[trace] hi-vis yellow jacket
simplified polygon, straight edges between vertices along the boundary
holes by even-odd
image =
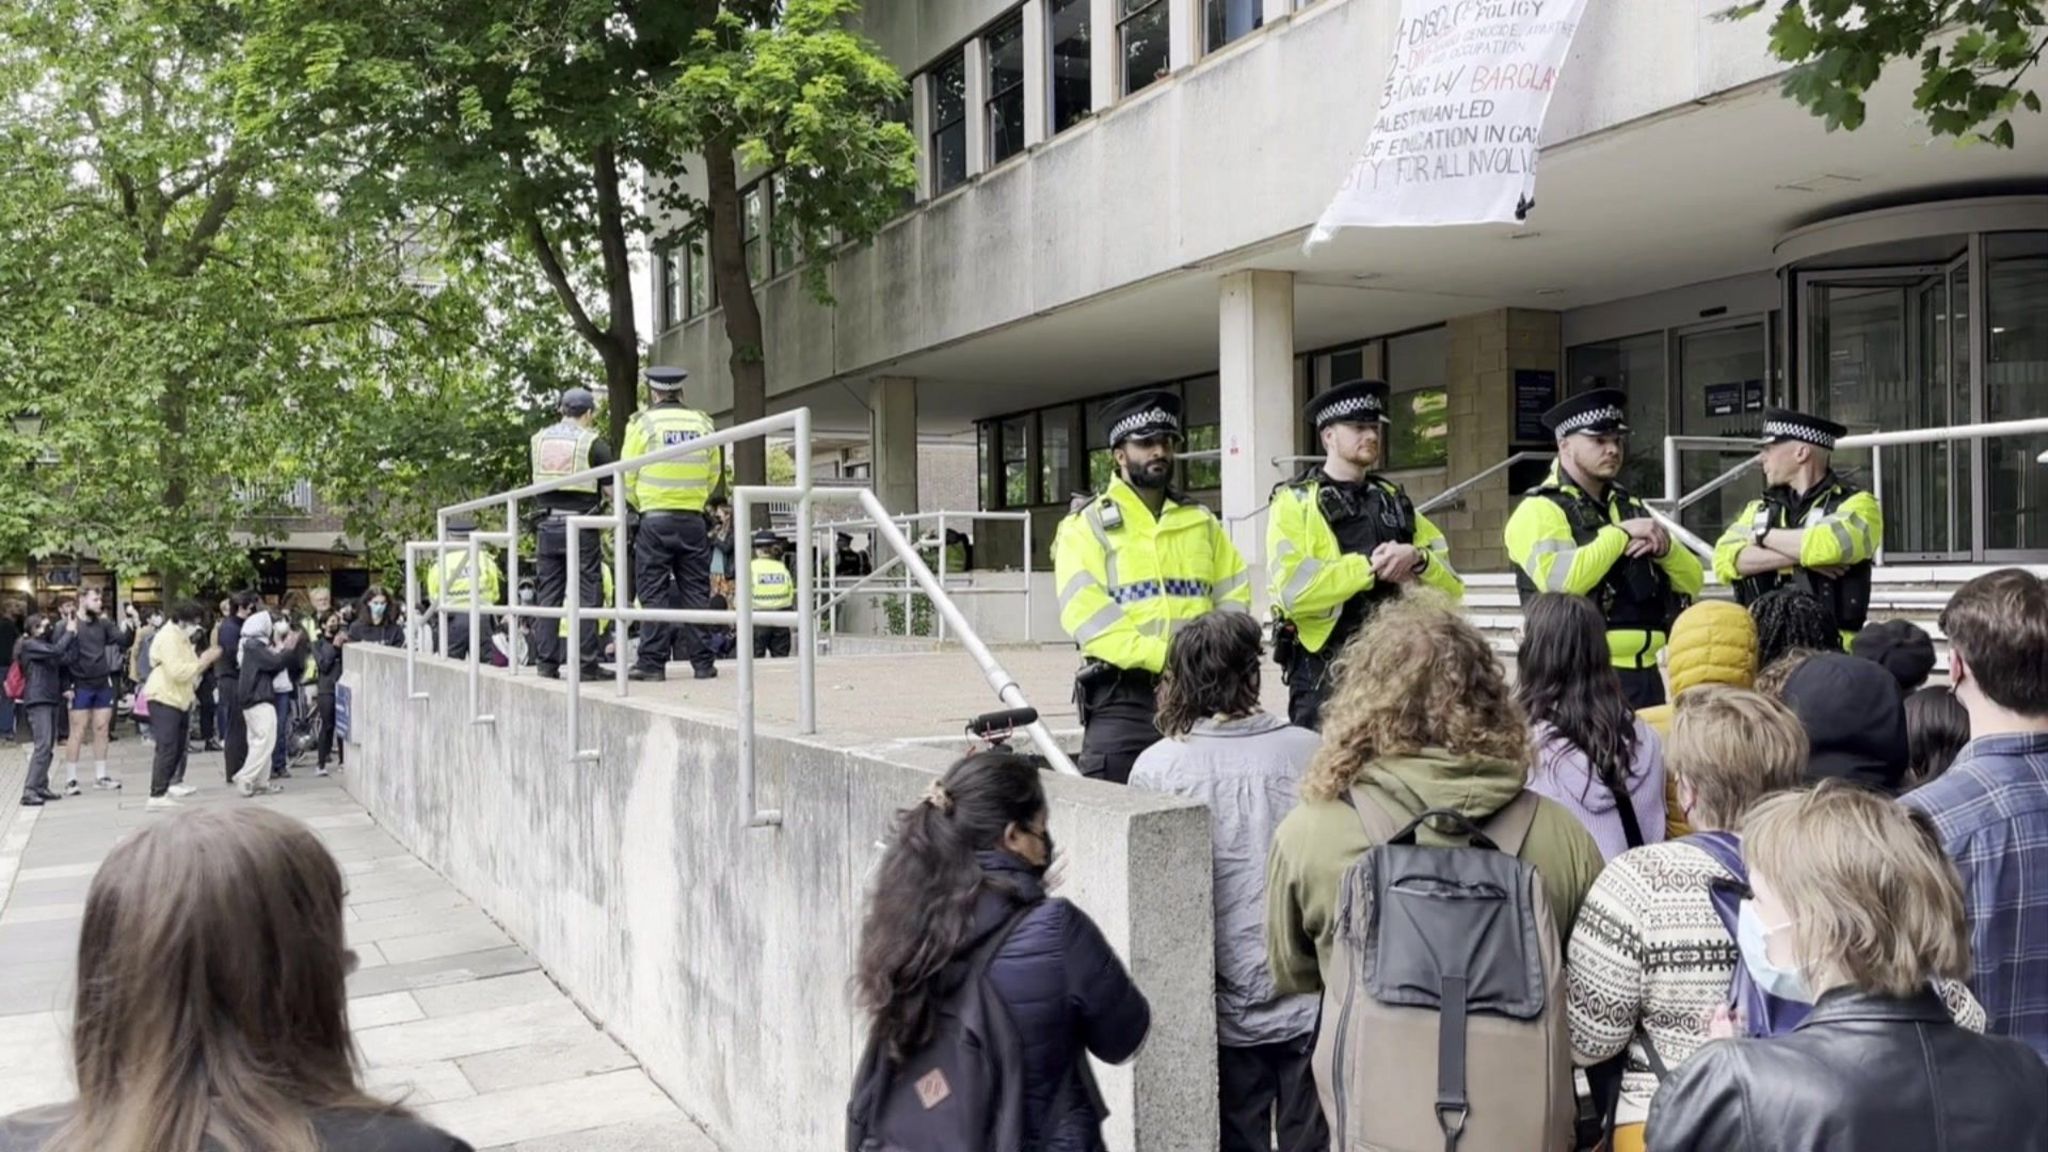
[[[1268,512],[1267,563],[1271,603],[1296,625],[1303,650],[1319,654],[1328,643],[1347,601],[1378,586],[1368,555],[1343,552],[1319,504],[1321,484],[1313,479],[1276,488]],[[1449,561],[1448,540],[1425,516],[1414,514],[1412,539],[1404,541],[1422,549],[1428,561],[1418,580],[1448,595],[1454,603],[1463,599],[1464,583]],[[1374,477],[1389,505],[1402,498],[1397,484]],[[1389,540],[1399,534],[1390,528],[1384,532]]]
[[[426,589],[430,600],[443,601],[451,608],[466,608],[470,606],[473,584],[469,570],[467,547],[459,549],[452,548],[426,574]],[[484,605],[497,605],[502,597],[502,578],[493,551],[481,547],[478,552]]]
[[[795,586],[791,572],[781,561],[764,557],[754,557],[750,564],[754,608],[765,610],[787,610],[794,606]]]
[[[656,463],[623,474],[627,500],[638,511],[702,511],[722,477],[728,490],[732,485],[729,464],[722,448],[713,448],[701,454],[688,454],[679,459]],[[711,434],[715,426],[708,414],[673,403],[662,403],[641,410],[629,421],[622,458],[631,460]]]
[[[1106,491],[1061,523],[1054,542],[1053,559],[1061,609],[1061,622],[1087,655],[1123,669],[1162,671],[1174,629],[1218,607],[1249,611],[1250,593],[1248,567],[1215,515],[1201,504],[1167,501],[1156,520],[1139,495],[1120,476],[1112,479]]]

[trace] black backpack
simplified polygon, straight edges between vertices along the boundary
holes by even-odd
[[[900,1063],[890,1061],[872,1033],[855,1074],[853,1094],[848,1107],[847,1152],[955,1152],[969,1148],[991,1152],[1024,1152],[1022,1045],[1008,1010],[986,978],[989,965],[1024,918],[1038,905],[1025,903],[966,957],[966,975],[935,1004],[931,1039]]]

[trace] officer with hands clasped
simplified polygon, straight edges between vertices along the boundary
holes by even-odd
[[[1319,729],[1321,706],[1332,690],[1331,665],[1378,605],[1418,581],[1461,601],[1464,584],[1448,560],[1448,541],[1432,522],[1418,513],[1400,485],[1376,474],[1385,457],[1389,394],[1385,382],[1360,380],[1342,384],[1312,399],[1306,412],[1326,455],[1324,462],[1276,488],[1268,507],[1267,562],[1271,601],[1276,618],[1274,656],[1289,687],[1289,720],[1298,726]]]
[[[715,494],[732,486],[724,449],[713,449],[651,464],[624,473],[627,499],[640,518],[633,542],[634,592],[639,602],[648,608],[702,610],[709,606],[711,547],[704,509]],[[629,424],[623,455],[630,461],[713,434],[715,426],[709,414],[685,406],[681,394],[688,373],[680,368],[656,366],[646,370],[653,402],[633,416]],[[631,680],[665,681],[667,664],[677,651],[691,663],[696,680],[717,677],[713,655],[697,625],[642,624],[641,639]]]
[[[1085,775],[1124,784],[1139,753],[1160,738],[1155,721],[1157,684],[1175,628],[1214,609],[1250,610],[1246,564],[1213,511],[1170,490],[1176,445],[1182,434],[1180,398],[1169,392],[1143,392],[1110,402],[1104,414],[1116,470],[1107,487],[1060,523],[1052,554],[1063,625],[1086,658],[1076,681],[1076,700],[1084,730],[1079,766]]]

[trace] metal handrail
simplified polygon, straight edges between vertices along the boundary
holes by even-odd
[[[943,585],[948,576],[945,538],[949,519],[958,520],[1022,523],[1023,557],[1024,635],[1031,636],[1032,608],[1031,579],[1034,555],[1031,514],[1025,511],[942,510],[908,513],[889,518],[904,530],[916,523],[935,522],[939,580]],[[856,519],[814,526],[813,531],[820,534],[842,530],[870,531],[875,527],[872,519]],[[902,587],[906,637],[911,632],[911,581],[906,579]],[[836,551],[828,552],[828,587],[837,588],[839,579],[836,564]],[[945,643],[947,619],[941,613],[936,640]],[[853,589],[848,589],[824,605],[821,611],[841,601]],[[836,624],[829,630],[836,639]],[[1007,594],[1014,590],[995,590]]]
[[[405,649],[407,699],[426,699],[417,687],[418,624],[427,618],[436,622],[438,653],[447,654],[447,620],[452,611],[466,611],[472,627],[466,663],[472,724],[494,723],[496,717],[480,712],[484,605],[474,591],[465,607],[451,610],[443,597],[422,614],[410,610],[419,603],[418,556],[431,553],[438,569],[452,548],[467,550],[472,574],[477,572],[484,543],[501,543],[506,547],[509,587],[518,587],[518,502],[544,494],[612,479],[610,512],[565,516],[566,564],[571,573],[562,606],[492,605],[488,615],[518,620],[566,621],[572,646],[586,617],[614,622],[620,642],[615,678],[618,696],[629,694],[624,629],[630,623],[731,625],[738,633],[740,776],[748,827],[779,826],[782,812],[758,806],[754,730],[752,630],[757,623],[793,628],[797,637],[799,733],[816,732],[815,660],[817,644],[812,573],[813,501],[858,501],[873,521],[878,537],[890,545],[978,663],[1000,699],[1012,707],[1030,707],[1017,683],[1000,666],[868,487],[814,487],[808,453],[794,452],[795,483],[787,487],[743,486],[733,492],[736,539],[750,539],[752,504],[773,501],[794,503],[798,520],[795,550],[797,608],[781,611],[754,610],[751,581],[736,579],[735,606],[727,609],[661,609],[632,607],[632,573],[625,556],[629,516],[621,475],[786,429],[800,445],[810,443],[811,410],[801,408],[714,432],[684,444],[439,509],[435,541],[408,541],[404,548],[408,639]],[[612,530],[616,606],[582,605],[579,578],[583,531]],[[597,759],[598,750],[581,748],[581,654],[566,661],[567,732],[571,763]],[[505,521],[500,531],[470,531],[464,540],[449,539],[451,517],[501,507]],[[1040,723],[1027,729],[1042,755],[1061,772],[1080,774],[1047,729]],[[511,661],[505,674],[517,677],[518,661]]]
[[[1425,514],[1455,501],[1476,485],[1518,463],[1529,460],[1553,460],[1556,454],[1537,451],[1518,452],[1450,487],[1417,505],[1415,510],[1419,514]]]

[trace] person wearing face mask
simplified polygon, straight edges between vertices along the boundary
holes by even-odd
[[[1970,974],[1969,938],[1960,883],[1925,818],[1887,798],[1833,781],[1816,789],[1772,796],[1746,814],[1742,850],[1752,897],[1742,903],[1737,941],[1744,963],[1766,992],[1814,1005],[1801,1024],[1783,1036],[1710,1043],[1674,1072],[1651,1102],[1645,1134],[1648,1147],[1661,1152],[1918,1152],[1930,1149],[2048,1149],[2048,1064],[2017,1038],[1981,1035],[1953,1021],[1932,982]]]
[[[343,650],[349,641],[338,615],[330,612],[323,616],[314,655],[316,670],[316,708],[318,723],[316,776],[329,776],[329,763],[334,749],[338,683],[343,671]]]
[[[76,643],[76,634],[67,629],[59,632],[56,617],[39,614],[30,616],[11,656],[21,666],[25,683],[20,705],[33,742],[21,802],[25,807],[38,807],[61,796],[49,787],[49,774],[54,755],[59,711],[63,708],[62,667]]]
[[[1181,401],[1173,392],[1143,392],[1111,402],[1103,413],[1117,470],[1103,493],[1092,497],[1059,525],[1053,548],[1055,585],[1060,591],[1061,623],[1080,648],[1085,661],[1076,678],[1075,697],[1084,731],[1079,766],[1090,777],[1125,783],[1139,754],[1161,737],[1155,722],[1157,684],[1174,630],[1214,609],[1249,611],[1250,593],[1248,567],[1215,513],[1170,489],[1176,445],[1181,436]]]
[[[348,628],[348,640],[353,643],[370,643],[402,648],[405,642],[403,626],[398,620],[392,597],[382,585],[373,585],[363,596],[356,620]]]
[[[1361,379],[1339,385],[1312,400],[1306,414],[1327,454],[1324,462],[1275,489],[1268,511],[1267,566],[1276,623],[1274,657],[1289,688],[1289,719],[1298,727],[1319,728],[1321,707],[1331,690],[1330,669],[1346,644],[1380,604],[1416,582],[1433,587],[1455,602],[1463,598],[1463,582],[1449,562],[1448,541],[1437,527],[1418,512],[1400,485],[1379,475],[1389,425],[1387,384]]]
[[[985,944],[994,948],[983,979],[1011,1016],[1022,1070],[1020,1132],[994,1133],[967,1146],[1103,1152],[1102,1112],[1087,1057],[1118,1065],[1134,1057],[1150,1030],[1150,1005],[1094,922],[1070,901],[1047,896],[1046,874],[1055,854],[1041,774],[1031,761],[1007,752],[984,752],[960,760],[931,784],[921,801],[900,811],[868,898],[857,958],[856,997],[868,1024],[868,1047],[856,1074],[851,1126],[886,1140],[895,1068],[931,1040],[933,1018],[967,959]]]
[[[1664,703],[1664,687],[1656,662],[1675,617],[1703,588],[1704,574],[1698,557],[1673,541],[1640,500],[1615,483],[1624,460],[1628,427],[1625,417],[1626,396],[1616,389],[1594,389],[1564,401],[1543,415],[1543,425],[1555,435],[1558,457],[1545,481],[1520,503],[1505,527],[1505,542],[1524,604],[1541,591],[1590,597],[1606,619],[1609,654],[1632,707],[1640,709]]]

